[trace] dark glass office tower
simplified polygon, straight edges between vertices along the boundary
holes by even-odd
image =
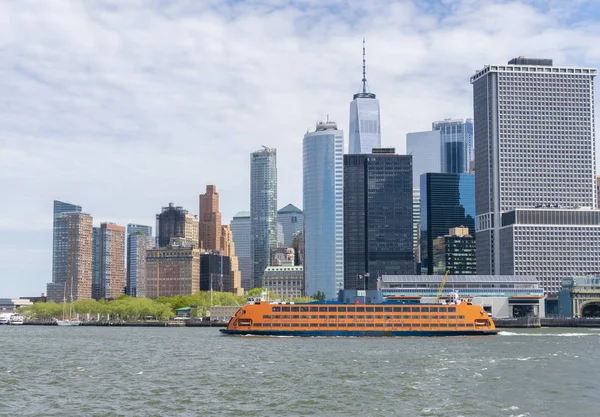
[[[344,155],[344,289],[377,289],[377,276],[387,274],[407,275],[414,273],[412,219],[413,215],[412,180],[412,155],[396,155],[394,148],[374,149],[372,154]],[[368,278],[358,278],[367,274]]]
[[[421,250],[422,270],[424,274],[432,275],[434,273],[433,266],[433,248],[435,239],[447,235],[450,228],[461,227],[466,227],[470,230],[475,230],[475,176],[471,174],[437,173],[429,173],[421,175]]]

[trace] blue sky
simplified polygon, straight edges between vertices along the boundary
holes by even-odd
[[[155,225],[155,214],[171,200],[197,214],[199,195],[208,183],[218,185],[224,221],[249,207],[249,154],[264,144],[278,148],[279,207],[291,203],[301,207],[301,142],[304,133],[329,114],[347,132],[349,101],[360,86],[362,37],[367,39],[368,85],[381,101],[382,143],[404,153],[406,132],[429,129],[432,121],[452,117],[472,117],[472,93],[468,78],[485,64],[502,63],[517,55],[553,58],[556,65],[598,66],[600,61],[600,7],[596,1],[496,1],[492,0],[338,1],[307,0],[199,1],[92,1],[58,0],[50,2],[0,2],[0,181],[2,200],[0,222],[0,298],[40,294],[51,279],[52,201],[57,199],[81,205],[95,220]]]

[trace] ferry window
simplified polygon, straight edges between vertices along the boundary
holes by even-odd
[[[403,327],[411,327],[411,324],[409,323],[403,323]]]
[[[335,323],[330,323],[329,322],[328,327],[335,327],[338,325]]]
[[[374,323],[366,323],[366,327],[374,327]]]
[[[456,312],[456,307],[448,307],[448,312]]]
[[[334,307],[330,306],[329,308],[328,306],[328,311],[331,312],[335,312],[337,311],[337,307]]]
[[[276,306],[272,307],[272,311],[275,312],[279,312],[281,311],[280,307],[274,307]]]
[[[386,323],[385,326],[388,327],[393,327],[393,323]]]
[[[308,323],[301,323],[300,326],[303,327],[308,327]]]
[[[393,316],[389,315],[385,315],[385,319],[392,319]]]
[[[319,312],[325,312],[327,311],[327,307],[319,307]]]
[[[411,310],[411,308],[409,307],[402,307],[402,312],[410,312]]]
[[[311,306],[310,309],[311,312],[316,312],[318,311],[318,307],[314,306]]]
[[[363,315],[358,315],[354,317],[357,319],[364,319],[365,316]]]
[[[419,319],[422,317],[418,315],[414,315],[413,314],[412,319]]]
[[[437,320],[438,318],[438,316],[437,315],[433,315],[429,317],[431,318],[429,319]]]
[[[445,307],[439,307],[439,312],[446,312],[447,310],[447,308]]]
[[[279,319],[282,317],[279,315],[272,315],[271,318],[274,319]]]
[[[255,323],[254,326],[257,327],[262,327],[262,323]]]
[[[420,307],[412,307],[411,310],[413,312],[420,312]]]
[[[263,319],[270,319],[271,316],[269,315],[263,315]]]
[[[293,312],[297,312],[299,311],[299,307],[291,307],[291,311]]]
[[[318,318],[321,319],[327,319],[328,316],[326,315],[319,315]],[[316,316],[310,316],[314,319],[315,319],[318,317]]]
[[[423,323],[422,322],[421,327],[429,327],[429,323]]]
[[[393,308],[391,307],[384,307],[383,310],[385,312],[392,312],[393,310]]]
[[[293,323],[292,322],[291,327],[299,327],[300,324],[298,323]]]
[[[281,327],[281,323],[272,323],[272,327]]]
[[[383,323],[375,323],[375,327],[383,327]]]
[[[366,310],[364,311],[368,312],[372,312],[374,311],[374,307],[365,307]]]
[[[266,327],[272,326],[271,325],[271,323],[264,323],[263,326]]]
[[[414,323],[413,322],[412,327],[419,327],[422,325],[419,323]]]
[[[292,315],[291,318],[294,319],[299,319],[299,315]]]
[[[339,308],[338,306],[338,311],[341,312],[346,312],[346,307],[344,307],[340,306]]]
[[[448,327],[456,327],[456,324],[454,323],[448,323]]]
[[[383,307],[375,307],[375,312],[383,312]]]
[[[468,323],[467,322],[466,327],[474,327],[474,324],[472,323]]]
[[[396,312],[401,312],[402,310],[402,308],[400,307],[393,307],[393,311]]]
[[[347,327],[355,327],[355,323],[347,323]]]
[[[364,307],[356,307],[356,312],[362,312],[366,311],[364,309]]]
[[[459,319],[462,320],[466,319],[465,318],[465,316],[464,315],[460,315],[456,317]]]
[[[456,316],[454,315],[450,315],[449,314],[448,319],[452,320],[456,319]]]
[[[310,327],[318,327],[319,325],[319,323],[310,323]]]
[[[430,310],[428,311],[433,312],[438,312],[438,307],[430,307]]]
[[[300,318],[303,319],[309,319],[309,316],[307,315],[300,315]]]
[[[302,306],[301,308],[300,306],[300,311],[304,312],[308,312],[309,311],[309,307],[307,306]],[[294,311],[298,311],[296,310],[291,310]]]
[[[281,311],[284,312],[290,312],[290,307],[288,306],[284,306]]]
[[[438,326],[441,327],[447,327],[447,324],[445,323],[439,323]]]
[[[346,327],[346,324],[344,323],[339,323],[338,326],[341,327]]]
[[[347,311],[350,312],[355,312],[356,310],[356,308],[354,307],[347,307]]]
[[[346,319],[346,315],[340,315],[336,317],[339,319]]]
[[[429,312],[429,307],[422,307],[421,310],[423,312]]]
[[[366,315],[366,319],[369,320],[373,320],[374,318],[374,316],[372,315]]]
[[[431,322],[430,327],[438,327],[437,323],[432,323]]]

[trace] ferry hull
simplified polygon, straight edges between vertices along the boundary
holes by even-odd
[[[441,331],[396,331],[374,330],[359,330],[355,331],[341,330],[331,330],[291,331],[283,330],[279,331],[265,330],[220,329],[221,332],[228,335],[245,335],[268,336],[289,336],[312,337],[393,337],[408,336],[412,337],[419,336],[429,337],[448,336],[475,336],[496,335],[498,330],[463,330]]]

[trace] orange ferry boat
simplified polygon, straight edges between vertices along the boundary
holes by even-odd
[[[233,335],[298,336],[444,336],[467,335],[490,335],[497,334],[495,324],[481,306],[474,305],[469,302],[462,302],[456,294],[443,304],[390,301],[374,304],[346,304],[334,302],[294,303],[272,303],[262,300],[251,302],[240,308],[225,329],[219,329],[223,333]]]

